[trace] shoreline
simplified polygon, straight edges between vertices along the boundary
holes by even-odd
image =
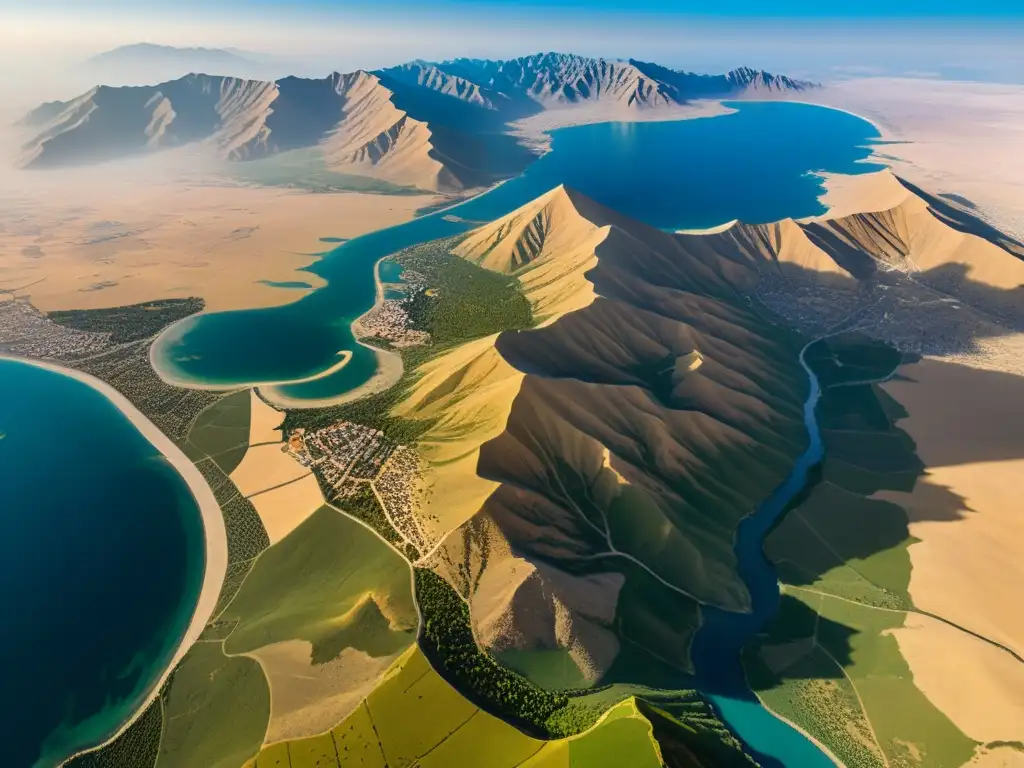
[[[534,115],[509,123],[509,135],[516,137],[525,147],[540,151],[534,163],[550,152],[552,141],[551,133],[561,129],[580,126],[607,123],[671,122],[724,116],[738,111],[725,105],[723,100],[700,99],[686,104],[681,104],[661,110],[656,109],[634,112],[624,112],[615,105],[599,103],[551,108]]]
[[[754,694],[761,706],[771,715],[799,733],[816,747],[839,768],[846,768],[845,764],[823,743],[796,723],[777,712],[767,705],[755,691]]]
[[[227,571],[227,537],[222,513],[211,489],[197,468],[178,447],[123,395],[107,383],[89,374],[53,363],[0,352],[0,358],[38,367],[73,379],[90,387],[111,402],[124,416],[171,465],[186,484],[196,503],[201,519],[206,548],[203,580],[189,624],[174,654],[156,682],[130,717],[111,735],[101,743],[79,751],[64,759],[60,765],[64,765],[81,755],[101,749],[118,738],[131,727],[157,697],[167,679],[199,637],[213,613]]]
[[[374,265],[375,302],[369,309],[351,322],[350,331],[356,343],[373,351],[377,360],[377,370],[366,382],[335,397],[314,399],[296,399],[285,396],[278,392],[259,392],[268,402],[277,407],[295,409],[324,407],[343,404],[389,389],[401,379],[404,373],[404,364],[400,355],[394,351],[381,349],[365,343],[360,338],[362,319],[381,306],[385,298],[385,289],[380,279],[379,265],[392,255],[390,254],[377,260]],[[343,366],[338,366],[304,381],[314,380],[328,375]],[[352,353],[346,350],[347,356],[345,363],[351,358]],[[282,385],[301,383],[300,381],[289,381]]]

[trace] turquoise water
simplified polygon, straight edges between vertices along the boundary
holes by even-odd
[[[130,717],[166,668],[189,623],[202,582],[205,552],[202,522],[195,501],[181,476],[110,401],[87,385],[60,374],[20,362],[0,359],[0,464],[0,481],[4,502],[0,523],[0,611],[4,624],[0,639],[4,765],[51,767],[78,750],[105,741]]]
[[[722,718],[749,747],[757,752],[765,768],[772,761],[795,768],[834,768],[834,762],[804,736],[774,716],[757,701],[746,683],[740,655],[747,642],[770,623],[778,611],[780,596],[776,570],[764,554],[763,545],[766,535],[790,502],[806,485],[809,470],[822,459],[824,451],[814,411],[821,393],[817,378],[805,362],[806,347],[801,352],[800,361],[809,378],[809,390],[803,412],[810,442],[782,485],[739,525],[735,549],[739,571],[751,594],[751,612],[744,614],[727,612],[708,607],[703,608],[703,624],[692,645],[691,656],[697,671],[696,686],[713,701]]]
[[[326,286],[285,307],[205,315],[178,323],[159,340],[155,351],[162,366],[179,380],[234,385],[304,378],[334,365],[340,350],[353,350],[352,362],[334,374],[311,382],[275,387],[289,399],[322,399],[344,393],[365,382],[377,369],[373,351],[354,343],[349,323],[372,306],[375,296],[374,263],[404,247],[464,232],[479,222],[493,220],[563,183],[625,214],[665,229],[706,228],[735,219],[757,223],[824,213],[818,198],[823,190],[813,172],[864,173],[882,167],[864,163],[878,134],[871,125],[852,115],[809,105],[778,103],[742,103],[730,115],[682,122],[590,125],[554,131],[551,150],[521,176],[458,206],[346,242],[308,269],[328,282]],[[814,418],[817,383],[808,370],[812,391],[804,410],[811,443],[785,483],[739,527],[736,549],[741,573],[751,590],[753,613],[731,614],[709,609],[693,647],[697,687],[709,696],[725,721],[765,765],[829,768],[833,763],[806,738],[761,707],[745,683],[739,650],[776,612],[779,598],[776,574],[762,552],[764,535],[792,497],[802,488],[809,468],[820,459],[821,447]]]
[[[331,367],[342,349],[354,352],[350,363],[335,374],[312,382],[277,387],[288,399],[324,399],[350,390],[368,380],[378,369],[374,351],[354,343],[349,324],[374,304],[373,266],[380,258],[408,246],[463,232],[475,225],[443,218],[455,215],[472,222],[494,220],[563,183],[623,213],[662,228],[704,228],[735,219],[758,223],[822,213],[820,182],[811,172],[861,173],[880,168],[861,162],[871,154],[867,145],[879,136],[873,127],[856,116],[815,106],[786,103],[742,103],[728,116],[659,123],[610,123],[567,128],[553,132],[551,151],[531,166],[524,174],[458,206],[346,242],[308,269],[329,284],[287,306],[202,315],[175,325],[158,340],[155,356],[164,370],[180,382],[237,385],[305,378]]]

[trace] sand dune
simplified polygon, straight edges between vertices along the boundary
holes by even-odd
[[[916,605],[1000,642],[1024,656],[1024,617],[1006,607],[1017,603],[1020,584],[1024,583],[1024,561],[1019,550],[1024,537],[1024,518],[1019,514],[1014,481],[1024,469],[1024,419],[1019,403],[1022,388],[1019,377],[976,370],[931,359],[901,368],[901,377],[883,385],[911,414],[899,424],[913,438],[927,473],[910,495],[887,491],[884,497],[907,508],[911,534],[921,541],[909,547],[913,567],[910,591]],[[936,511],[951,507],[955,520],[937,519]]]
[[[1003,651],[944,623],[919,614],[909,613],[903,627],[894,631],[901,652],[910,665],[916,686],[969,737],[983,743],[1024,740],[1024,666]]]

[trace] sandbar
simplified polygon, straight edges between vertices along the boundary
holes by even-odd
[[[275,387],[261,387],[260,392],[270,403],[283,408],[305,408],[324,407],[353,401],[390,388],[402,378],[404,368],[401,356],[393,351],[380,349],[357,341],[361,345],[372,350],[377,358],[377,371],[365,382],[359,386],[333,397],[314,399],[290,398]]]
[[[133,714],[106,743],[114,740],[130,727],[156,697],[173,670],[199,637],[211,617],[225,577],[227,566],[227,538],[222,512],[210,487],[192,461],[140,411],[123,395],[107,383],[86,373],[46,362],[9,355],[0,355],[4,358],[11,359],[68,376],[92,388],[108,399],[165,458],[177,471],[188,486],[200,511],[206,547],[204,576],[200,592],[189,624],[175,653],[158,680]],[[83,752],[93,751],[103,745],[98,745]]]

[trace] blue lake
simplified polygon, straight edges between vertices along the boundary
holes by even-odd
[[[87,385],[63,375],[20,362],[0,359],[0,480],[4,502],[0,522],[0,609],[4,624],[0,639],[5,765],[50,768],[80,749],[105,741],[133,714],[169,663],[189,623],[201,585],[206,562],[201,515],[187,485],[172,466],[110,401]]]
[[[308,269],[327,281],[327,285],[284,307],[204,315],[181,322],[162,336],[154,350],[161,367],[180,381],[236,385],[306,378],[337,364],[339,351],[352,350],[351,362],[333,374],[310,382],[272,387],[290,400],[319,400],[343,394],[366,382],[378,369],[374,351],[354,343],[349,323],[372,306],[375,298],[374,265],[382,258],[408,246],[458,234],[511,211],[563,183],[605,205],[657,227],[668,229],[708,228],[735,219],[757,223],[816,215],[826,211],[818,200],[824,189],[814,172],[863,173],[882,168],[865,162],[878,135],[873,126],[855,116],[819,107],[788,103],[741,103],[730,115],[678,122],[589,125],[554,131],[551,150],[519,177],[455,207],[346,242]],[[811,444],[784,485],[740,527],[736,548],[741,574],[751,589],[754,612],[741,616],[707,609],[705,624],[695,640],[693,655],[698,672],[693,684],[707,694],[730,727],[755,751],[764,765],[821,768],[832,764],[811,742],[760,706],[746,685],[739,657],[742,646],[773,617],[779,601],[777,580],[761,549],[765,532],[805,480],[807,469],[820,457],[820,444],[813,419],[814,383],[806,415]]]
[[[291,400],[330,398],[366,382],[378,369],[374,351],[354,343],[349,324],[373,305],[375,294],[373,266],[380,258],[408,246],[465,232],[477,222],[492,221],[563,183],[623,213],[662,228],[705,228],[736,219],[757,223],[824,213],[818,198],[823,190],[814,172],[861,173],[881,168],[864,162],[878,133],[869,123],[846,113],[803,104],[750,102],[731,105],[737,110],[725,116],[673,122],[609,123],[560,129],[552,134],[552,149],[520,176],[455,207],[345,242],[308,269],[329,283],[293,304],[279,307],[202,315],[179,323],[161,337],[154,351],[162,369],[181,382],[239,385],[307,378],[336,364],[340,350],[352,350],[352,361],[334,374],[311,382],[275,388]],[[449,221],[453,214],[466,221]]]

